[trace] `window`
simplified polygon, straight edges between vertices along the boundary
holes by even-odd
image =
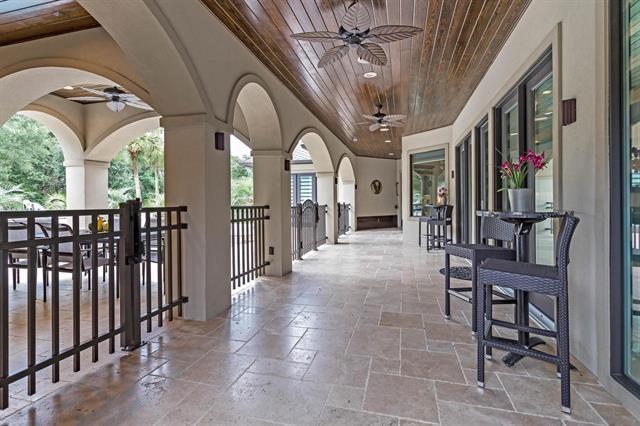
[[[461,143],[457,145],[455,154],[456,160],[456,168],[457,174],[455,178],[457,203],[456,201],[456,236],[458,243],[471,243],[471,216],[472,212],[471,197],[472,186],[471,183],[471,135],[468,135]]]
[[[635,395],[640,397],[640,184],[640,100],[637,95],[640,90],[640,0],[624,0],[619,2],[611,2],[611,154],[610,158],[611,164],[611,239],[611,375]]]
[[[490,171],[489,162],[489,131],[488,120],[486,117],[476,128],[476,164],[476,210],[485,210],[489,209],[489,175]],[[476,241],[480,241],[480,218],[476,219]]]
[[[302,203],[307,200],[317,201],[316,177],[315,174],[309,174],[295,173],[291,175],[291,205],[295,205],[299,203]]]
[[[446,187],[446,165],[445,148],[410,154],[410,168],[411,180],[410,184],[411,200],[411,204],[410,208],[411,216],[427,216],[427,206],[438,204],[438,189],[442,187]]]

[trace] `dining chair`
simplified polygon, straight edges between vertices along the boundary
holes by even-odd
[[[580,219],[571,214],[567,214],[562,219],[555,245],[555,266],[501,259],[487,259],[478,269],[478,279],[479,283],[477,320],[478,324],[477,343],[477,383],[480,388],[485,386],[484,364],[485,354],[490,359],[492,347],[498,349],[556,364],[561,382],[561,402],[562,412],[571,413],[570,392],[570,372],[568,290],[568,270],[570,243]],[[549,330],[493,319],[492,298],[487,296],[491,294],[493,286],[498,286],[516,291],[533,292],[557,298],[556,331]],[[517,341],[493,336],[492,327],[504,328],[548,337],[556,340],[556,355],[550,354],[521,345]]]
[[[450,232],[449,231],[452,227],[453,222],[452,221],[453,205],[445,205],[434,207],[435,211],[434,216],[430,211],[430,216],[427,222],[427,251],[436,248],[440,248],[452,241],[449,237]]]
[[[472,305],[472,332],[476,334],[477,328],[476,314],[477,308],[477,276],[478,268],[483,261],[492,258],[511,260],[516,260],[516,252],[513,248],[515,235],[515,225],[506,222],[498,218],[492,217],[482,217],[481,224],[481,241],[477,244],[448,244],[444,247],[445,251],[445,277],[444,314],[445,318],[450,319],[450,297],[453,296]],[[471,287],[451,287],[450,256],[459,257],[471,261],[470,274]],[[503,297],[497,303],[503,304],[516,302],[500,292],[495,294]],[[499,245],[500,241],[504,244]]]

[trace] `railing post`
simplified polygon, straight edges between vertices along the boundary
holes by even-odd
[[[141,240],[140,217],[141,204],[139,200],[131,200],[120,204],[120,236],[118,254],[118,269],[120,290],[120,301],[121,323],[123,330],[121,337],[121,346],[124,350],[131,351],[141,346],[140,301],[140,266],[144,249]]]
[[[297,248],[298,246],[297,255],[297,259],[300,260],[302,259],[303,240],[302,231],[303,227],[302,220],[302,204],[298,203],[296,207],[296,213],[297,219],[296,223],[297,229]]]
[[[5,381],[9,375],[9,323],[8,264],[8,250],[0,248],[0,378],[3,382],[0,386],[0,409],[6,409],[9,404],[9,386]],[[8,222],[6,218],[0,218],[0,245],[8,241]]]

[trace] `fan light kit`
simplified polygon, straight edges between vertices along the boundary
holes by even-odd
[[[373,72],[368,72],[364,73],[364,77],[368,79],[375,78],[377,75],[377,73],[372,71]]]
[[[368,63],[370,62],[365,59],[359,57],[357,61],[358,63],[363,64],[370,64]]]
[[[339,60],[347,54],[351,48],[356,49],[360,59],[364,60],[374,65],[384,66],[387,62],[387,57],[383,48],[378,43],[384,43],[398,41],[415,36],[424,30],[416,27],[401,25],[385,25],[371,28],[371,19],[368,9],[356,0],[354,0],[347,9],[337,33],[329,31],[309,32],[300,33],[291,35],[293,39],[313,42],[330,43],[341,41],[342,45],[332,47],[326,51],[317,65],[319,69]]]
[[[354,144],[355,143],[359,140],[355,137],[353,139]]]
[[[390,153],[387,155],[391,156],[394,156],[394,153]]]
[[[111,100],[106,103],[107,108],[112,111],[115,112],[119,112],[123,110],[125,108],[126,104],[123,102],[119,100]]]
[[[74,87],[72,86],[64,86],[63,89],[68,90],[74,90]]]
[[[389,139],[385,140],[385,143],[389,143],[393,142]]]

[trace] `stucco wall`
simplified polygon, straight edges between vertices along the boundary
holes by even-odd
[[[393,215],[397,214],[396,207],[398,200],[396,189],[398,160],[379,159],[362,157],[358,157],[355,169],[355,173],[357,186],[356,195],[356,208],[358,217],[372,216]],[[378,179],[382,184],[382,190],[380,194],[374,194],[370,186],[372,181]]]

